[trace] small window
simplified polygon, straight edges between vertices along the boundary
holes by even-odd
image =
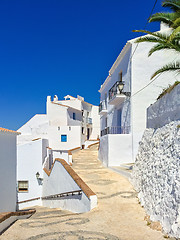
[[[61,135],[61,142],[67,142],[67,135]]]
[[[18,181],[18,192],[28,192],[28,181]]]
[[[69,131],[71,131],[71,127],[69,127]]]
[[[73,119],[76,120],[76,113],[73,113]]]
[[[84,134],[84,127],[82,127],[82,134]]]
[[[58,132],[60,129],[60,127],[58,127]]]

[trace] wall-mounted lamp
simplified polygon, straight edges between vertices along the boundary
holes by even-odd
[[[38,171],[36,174],[36,177],[40,186],[41,184],[42,186],[43,178],[40,178],[40,173]]]
[[[36,178],[39,179],[40,175],[40,173],[38,171],[36,174]]]
[[[117,86],[120,93],[121,93],[124,87],[124,82],[120,81]]]

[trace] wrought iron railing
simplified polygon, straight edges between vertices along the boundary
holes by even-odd
[[[117,81],[112,87],[109,91],[109,101],[112,99],[119,93],[118,86],[120,82],[121,81]]]
[[[107,110],[107,105],[105,101],[103,100],[99,105],[99,113],[103,110]]]
[[[42,200],[46,200],[59,198],[64,197],[76,195],[81,195],[82,194],[82,190],[77,190],[73,191],[67,192],[56,194],[45,196],[42,197]]]
[[[130,126],[110,126],[112,127],[108,127],[102,130],[101,131],[101,136],[103,136],[109,134],[129,134],[130,132]]]

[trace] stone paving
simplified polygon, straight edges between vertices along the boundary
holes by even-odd
[[[101,163],[97,159],[97,151],[95,146],[90,149],[80,151],[73,154],[73,168],[80,176],[98,196],[98,207],[89,212],[81,214],[77,214],[67,211],[59,209],[53,209],[41,207],[36,207],[37,212],[30,219],[19,220],[14,224],[0,236],[0,240],[55,240],[84,240],[88,239],[95,240],[164,240],[163,234],[161,232],[153,230],[147,226],[147,222],[144,220],[145,214],[144,210],[138,203],[136,193],[131,185],[126,178],[108,169],[103,167]]]

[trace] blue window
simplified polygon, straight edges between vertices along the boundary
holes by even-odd
[[[76,120],[76,113],[73,113],[73,119]]]
[[[67,135],[61,135],[61,142],[67,142]]]

